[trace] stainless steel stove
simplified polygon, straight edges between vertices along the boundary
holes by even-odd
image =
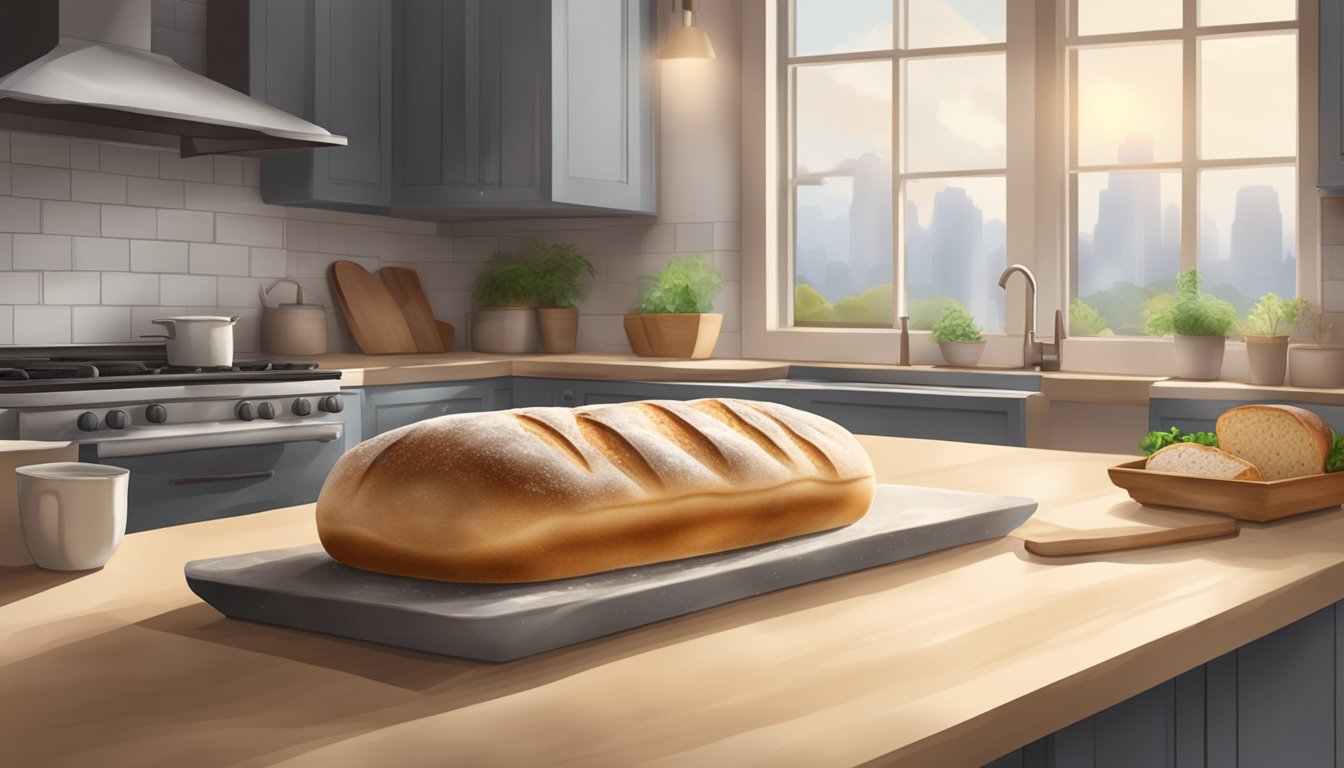
[[[339,371],[322,370],[313,362],[239,358],[229,369],[184,369],[167,366],[162,345],[91,346],[42,348],[0,347],[0,438],[79,443],[81,460],[127,467],[132,470],[127,530],[135,531],[313,501],[329,469],[343,451],[346,429]]]

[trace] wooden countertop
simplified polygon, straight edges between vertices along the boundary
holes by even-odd
[[[185,561],[313,542],[316,535],[310,506],[130,535],[108,565],[97,573],[65,574],[30,568],[0,569],[0,738],[5,762],[16,765],[257,766],[816,766],[821,765],[976,766],[1344,598],[1344,510],[1245,527],[1240,537],[1088,559],[1047,560],[1026,554],[1017,535],[761,596],[503,665],[466,662],[226,619],[189,593],[181,573]],[[1035,496],[1042,508],[1028,525],[1078,525],[1108,514],[1122,517],[1136,509],[1106,478],[1105,469],[1123,457],[894,438],[862,437],[884,481]]]

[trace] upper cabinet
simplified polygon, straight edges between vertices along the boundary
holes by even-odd
[[[371,211],[424,219],[656,212],[654,67],[655,25],[654,0],[292,0],[251,0],[246,26],[248,85],[253,95],[349,137],[349,147],[263,158],[262,197],[268,202]]]
[[[1319,166],[1317,187],[1344,189],[1344,0],[1321,0],[1319,24]]]

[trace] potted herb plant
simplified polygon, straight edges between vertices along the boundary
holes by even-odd
[[[965,307],[957,301],[946,306],[932,326],[931,340],[937,343],[945,361],[950,365],[962,367],[973,367],[980,361],[986,344],[982,334],[982,329]]]
[[[533,307],[536,273],[534,262],[500,253],[478,273],[472,293],[478,308],[471,319],[471,347],[474,351],[505,354],[531,353],[536,351],[538,338],[537,317]]]
[[[671,260],[657,275],[640,275],[638,297],[632,312],[624,316],[624,327],[633,351],[640,356],[708,358],[712,353],[722,326],[723,315],[712,312],[714,299],[723,288],[723,275],[702,257],[692,256]]]
[[[576,347],[579,312],[576,305],[586,296],[597,271],[578,246],[570,244],[535,242],[527,258],[534,271],[533,297],[537,308],[537,319],[543,352],[555,354],[575,352]]]
[[[1236,320],[1235,311],[1231,303],[1200,291],[1200,276],[1197,270],[1191,269],[1181,272],[1176,278],[1176,296],[1157,297],[1165,300],[1160,303],[1151,302],[1145,308],[1145,329],[1149,334],[1157,336],[1174,334],[1178,378],[1200,380],[1214,380],[1219,378],[1226,344],[1226,337],[1232,330]]]
[[[1246,346],[1252,384],[1278,386],[1283,384],[1287,366],[1289,336],[1292,328],[1302,320],[1309,308],[1307,300],[1302,298],[1294,299],[1281,298],[1273,293],[1267,293],[1259,299],[1249,312],[1242,326],[1242,333]]]
[[[1309,309],[1308,313],[1313,339],[1311,343],[1289,344],[1288,368],[1289,384],[1296,387],[1333,388],[1344,387],[1344,346],[1332,343],[1333,325],[1322,312],[1316,312]]]

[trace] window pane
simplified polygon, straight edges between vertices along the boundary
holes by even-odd
[[[1077,86],[1078,162],[1080,166],[1180,161],[1182,141],[1182,60],[1180,43],[1082,49],[1077,52]]]
[[[1006,42],[1006,19],[1005,0],[905,0],[905,48],[924,48],[1001,43]]]
[[[1004,292],[996,283],[1006,264],[1006,182],[1003,176],[912,180],[904,183],[906,272],[908,301],[912,328],[924,330],[930,327],[943,307],[951,301],[960,302],[973,314],[984,330],[1001,333],[1005,327]]]
[[[1200,176],[1200,236],[1199,261],[1206,289],[1232,302],[1242,316],[1255,300],[1269,291],[1281,296],[1296,296],[1295,222],[1296,218],[1295,171],[1293,167],[1204,170]]]
[[[1006,164],[1006,81],[1005,58],[1003,54],[911,59],[904,66],[904,171],[909,172],[1004,168]]]
[[[797,174],[843,171],[869,155],[891,158],[892,83],[890,62],[863,62],[820,66],[801,66],[796,69],[797,102],[795,106]]]
[[[1199,42],[1200,86],[1200,156],[1205,159],[1252,157],[1290,156],[1297,154],[1297,57],[1296,34],[1284,34],[1207,38]]]
[[[1074,253],[1075,297],[1083,303],[1071,302],[1071,332],[1079,336],[1109,332],[1115,335],[1143,336],[1143,305],[1155,296],[1172,292],[1180,263],[1180,171],[1127,171],[1121,172],[1077,174],[1078,219]],[[1091,329],[1079,328],[1079,317],[1092,317]]]
[[[892,326],[892,185],[890,164],[860,164],[853,177],[829,178],[818,184],[798,186],[795,237],[795,325],[823,325]]]
[[[894,44],[894,29],[892,21],[893,0],[845,0],[838,2],[831,0],[795,0],[795,55],[801,56],[860,51],[891,50]]]
[[[1090,35],[1180,28],[1182,24],[1182,0],[1126,0],[1122,2],[1115,0],[1077,0],[1077,34]]]
[[[1200,26],[1208,26],[1294,20],[1296,16],[1296,0],[1199,0],[1198,17]]]

